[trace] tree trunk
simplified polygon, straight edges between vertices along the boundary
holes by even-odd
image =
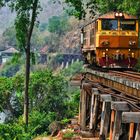
[[[26,65],[25,78],[25,88],[24,103],[24,121],[27,127],[28,125],[28,119],[29,105],[29,98],[28,93],[29,85],[30,71],[30,47],[29,45],[26,51],[26,62],[25,67]]]
[[[26,131],[28,126],[28,121],[29,105],[29,95],[28,91],[29,87],[30,73],[30,43],[33,30],[36,18],[37,13],[37,9],[38,3],[39,0],[34,0],[33,5],[31,20],[30,25],[28,32],[27,41],[27,47],[25,48],[26,58],[26,64],[25,79],[25,89],[24,104],[24,120],[26,127]]]

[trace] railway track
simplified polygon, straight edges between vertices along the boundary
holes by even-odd
[[[120,72],[116,71],[109,71],[109,73],[116,75],[114,76],[119,76],[125,78],[127,78],[131,80],[140,82],[140,73],[129,71]]]

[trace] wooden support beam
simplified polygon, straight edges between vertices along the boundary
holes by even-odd
[[[91,102],[90,115],[90,129],[93,129],[93,113],[94,109],[93,111],[94,107],[94,102],[95,96],[93,91],[92,93]]]
[[[93,93],[95,97],[95,101],[93,111],[93,130],[95,130],[97,126],[97,122],[99,107],[99,94],[100,94],[97,88],[93,88],[92,90],[92,94]]]
[[[110,120],[111,108],[111,102],[108,102],[108,98],[105,99],[107,99],[107,103],[106,101],[103,102],[102,111],[101,119],[100,134],[100,140],[106,140],[108,132],[109,124]]]
[[[120,134],[121,130],[120,132],[121,128],[121,118],[122,112],[120,111],[116,111],[115,119],[113,131],[113,140],[119,140]]]
[[[81,114],[82,106],[81,108],[82,102],[82,89],[80,89],[80,96],[79,109],[79,115],[78,124],[81,124]]]
[[[110,130],[110,134],[109,138],[111,138],[108,140],[113,140],[113,131],[115,118],[115,111],[113,109],[111,113],[111,117]]]
[[[87,129],[86,128],[86,93],[87,95],[86,91],[82,90],[81,97],[81,117],[80,121],[82,123],[80,123],[82,131],[83,130]]]
[[[112,102],[111,105],[111,109],[113,109],[119,111],[129,111],[129,107],[127,103],[128,102],[122,102],[118,101],[120,102]]]
[[[98,88],[92,88],[92,93],[95,95],[100,95],[99,90],[98,92]]]
[[[122,122],[125,123],[130,123],[129,138],[129,140],[133,140],[134,138],[134,133],[133,135],[134,131],[134,123],[137,123],[138,124],[136,132],[135,140],[140,140],[140,112],[123,112],[122,115]]]
[[[133,123],[131,122],[136,123],[140,123],[140,112],[123,112],[122,115],[122,122],[125,123]]]
[[[140,122],[137,126],[136,134],[135,139],[136,140],[140,140]]]
[[[134,140],[134,123],[130,123],[129,130],[129,140]]]
[[[102,101],[105,102],[103,101],[107,102],[111,102],[112,100],[112,99],[111,95],[105,94],[101,94],[100,98],[101,96],[101,101]]]
[[[121,134],[121,130],[122,116],[122,111],[129,111],[129,108],[127,102],[112,102],[111,105],[111,109],[116,110],[116,114],[115,112],[116,116],[115,114],[115,119],[113,131],[113,139],[111,140],[119,140],[120,134]]]

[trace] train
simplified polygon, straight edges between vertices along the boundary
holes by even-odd
[[[140,48],[138,47],[139,29],[139,22],[137,17],[126,13],[120,12],[110,12],[99,16],[89,23],[81,27],[81,46],[82,54],[84,57],[85,63],[88,64],[98,66],[104,68],[131,68],[135,67],[135,66],[138,61],[139,56],[140,58]]]

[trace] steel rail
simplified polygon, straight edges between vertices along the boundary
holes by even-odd
[[[110,74],[114,74],[115,76],[119,76],[127,78],[135,81],[135,80],[140,82],[140,75],[132,74],[131,74],[127,72],[123,72],[113,71],[109,71]]]

